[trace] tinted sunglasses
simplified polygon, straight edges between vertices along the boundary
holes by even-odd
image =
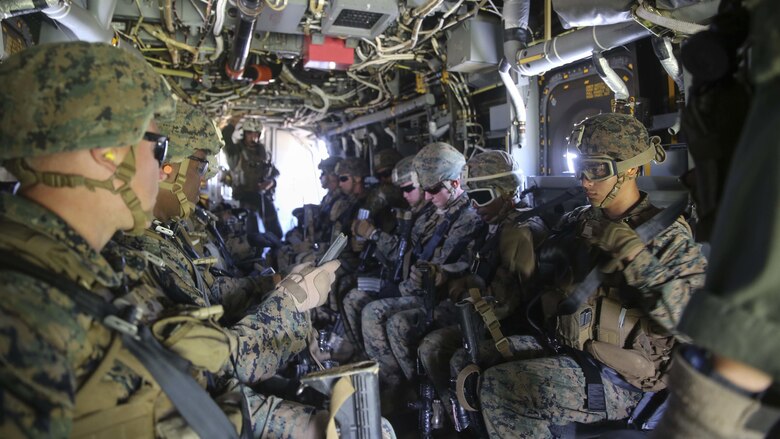
[[[431,187],[422,189],[425,190],[423,191],[431,195],[435,195],[439,193],[444,187],[444,186],[443,182],[440,182],[435,185]]]
[[[472,205],[476,207],[483,207],[490,203],[501,195],[495,189],[490,187],[488,188],[482,188],[474,189],[467,191],[467,195],[471,201]]]
[[[345,182],[349,181],[351,177],[348,175],[343,175],[339,176],[339,181],[341,182]]]
[[[205,176],[208,170],[208,166],[209,166],[208,160],[204,159],[194,156],[189,156],[188,158],[189,160],[198,162],[198,165],[197,170],[198,174],[201,178]]]
[[[413,184],[411,184],[409,185],[400,187],[401,190],[405,193],[409,193],[415,190],[416,188],[417,187]]]
[[[146,131],[143,136],[143,139],[155,143],[154,152],[153,151],[154,158],[159,162],[160,166],[164,163],[168,148],[169,142],[168,137],[164,135]]]

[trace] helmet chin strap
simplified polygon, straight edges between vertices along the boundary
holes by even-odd
[[[174,216],[174,219],[182,219],[187,217],[195,210],[195,205],[187,199],[186,195],[183,190],[185,184],[187,179],[186,174],[189,167],[190,159],[185,159],[181,163],[175,179],[173,183],[166,181],[160,182],[159,186],[161,190],[166,190],[171,192],[177,198],[179,210],[178,215]],[[185,173],[181,173],[183,169]]]
[[[136,161],[135,152],[136,146],[133,146],[111,176],[105,180],[97,180],[78,175],[43,172],[33,169],[24,158],[13,159],[4,163],[7,169],[17,177],[22,187],[38,184],[57,188],[86,186],[91,192],[98,188],[107,190],[113,194],[119,194],[132,215],[133,221],[133,227],[127,233],[133,235],[141,235],[152,219],[152,213],[143,209],[137,195],[131,187],[130,183],[136,172]],[[114,188],[114,180],[118,180],[122,183],[118,188]]]
[[[611,203],[614,199],[627,178],[627,174],[624,172],[618,174],[616,183],[608,194],[605,198],[597,207],[602,208],[607,208]]]

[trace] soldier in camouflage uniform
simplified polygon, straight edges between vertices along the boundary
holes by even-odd
[[[393,184],[400,188],[412,214],[412,225],[421,217],[426,217],[431,214],[434,208],[424,197],[419,185],[413,164],[414,156],[408,156],[399,161],[394,168],[391,176]],[[412,252],[406,251],[405,262],[396,260],[401,237],[396,234],[387,233],[374,226],[370,220],[354,220],[352,227],[353,235],[359,236],[367,240],[376,242],[376,251],[382,255],[382,259],[394,265],[400,263],[406,265],[407,269],[401,272],[404,279],[408,273],[409,258]],[[375,296],[357,289],[353,289],[345,297],[343,303],[349,334],[359,346],[363,346],[362,331],[360,324],[360,318],[363,307],[373,300]],[[385,270],[393,270],[395,267],[385,267]]]
[[[476,212],[488,226],[487,234],[478,237],[475,245],[476,259],[470,270],[471,274],[452,283],[449,287],[451,297],[455,300],[467,296],[472,303],[480,301],[480,296],[469,297],[469,293],[474,294],[474,290],[465,291],[468,286],[481,286],[478,291],[483,296],[491,296],[495,301],[488,309],[480,308],[485,319],[500,320],[518,311],[520,304],[527,301],[526,283],[533,272],[536,263],[534,248],[545,237],[545,229],[538,217],[526,220],[518,225],[522,212],[515,209],[522,172],[512,157],[504,151],[488,151],[474,156],[466,165],[463,178],[469,189],[467,193]],[[459,326],[451,326],[433,331],[424,338],[418,349],[418,355],[442,402],[447,408],[446,412],[451,415],[450,363],[455,377],[468,363],[468,357],[462,347],[462,334]],[[485,341],[483,357],[494,356],[502,357],[495,345],[503,339],[500,327],[493,341]]]
[[[159,385],[117,337],[121,327],[96,318],[94,309],[72,298],[91,296],[125,306],[135,298],[148,299],[149,295],[126,294],[122,277],[99,252],[117,229],[139,234],[149,225],[168,140],[159,134],[155,118],[171,115],[174,102],[166,83],[144,61],[106,44],[60,43],[29,48],[0,65],[0,135],[2,139],[0,158],[22,182],[21,197],[2,197],[0,245],[4,255],[0,274],[4,300],[0,307],[2,331],[2,415],[0,427],[3,437],[178,437],[193,433],[171,407]],[[200,339],[192,356],[185,356],[197,370],[216,370],[228,359],[217,354],[228,351],[232,343],[239,347],[238,336],[231,340],[205,325],[194,325],[216,337]],[[322,297],[310,297],[294,282],[284,287],[290,306],[316,306]],[[224,400],[219,404],[238,428],[242,425],[240,405]],[[250,407],[267,404],[247,395]],[[143,257],[130,260],[135,267],[145,262]],[[8,111],[23,104],[27,112]],[[163,308],[159,306],[145,309],[156,313]],[[30,139],[39,139],[31,149]],[[175,343],[170,349],[181,353]]]
[[[155,118],[174,112],[174,103],[167,85],[143,60],[108,45],[69,43],[33,47],[9,58],[0,67],[0,159],[23,183],[18,197],[0,194],[0,247],[3,253],[43,272],[53,272],[110,299],[122,280],[99,252],[116,230],[128,230],[138,234],[149,225],[160,176],[158,160],[162,161],[166,143],[159,136]],[[9,267],[5,260],[0,273],[3,300],[0,309],[2,332],[0,397],[3,401],[0,434],[4,437],[66,437],[79,432],[80,423],[88,414],[79,407],[78,389],[99,365],[110,344],[112,332],[79,309],[61,288]],[[118,385],[116,391],[130,394],[138,388],[129,380],[126,387]],[[136,434],[152,435],[153,431],[136,429]]]
[[[311,325],[307,314],[293,304],[282,289],[274,290],[272,280],[257,275],[241,278],[226,276],[213,276],[198,263],[199,259],[189,256],[194,253],[189,235],[180,221],[192,211],[188,206],[197,196],[197,190],[205,174],[207,152],[220,149],[221,137],[213,122],[198,110],[180,102],[175,120],[159,124],[170,133],[170,152],[163,166],[166,179],[161,186],[154,212],[156,217],[167,221],[158,221],[140,237],[117,237],[116,242],[125,248],[124,259],[134,259],[128,252],[144,256],[150,263],[143,268],[144,274],[139,277],[139,285],[132,290],[134,300],[151,311],[159,302],[165,309],[164,314],[170,314],[173,307],[184,305],[207,307],[221,303],[225,313],[221,322],[233,322],[224,332],[228,335],[231,359],[217,375],[226,381],[232,378],[242,383],[255,384],[271,376],[294,356],[305,349]],[[305,432],[314,418],[315,409],[251,392],[249,400],[252,405],[253,429],[279,437],[297,437]],[[150,297],[147,292],[151,289],[160,293]],[[153,320],[160,314],[149,314],[146,318]]]
[[[419,217],[415,223],[411,235],[412,263],[428,263],[437,273],[437,288],[444,284],[445,270],[464,271],[470,264],[474,240],[482,230],[482,223],[471,206],[461,184],[461,172],[465,162],[463,155],[450,145],[443,143],[434,143],[423,148],[415,157],[413,163],[420,186],[425,191],[425,198],[436,208],[428,215]],[[399,290],[402,297],[377,300],[364,307],[361,316],[363,337],[367,355],[380,363],[380,381],[388,390],[383,396],[388,404],[393,398],[393,393],[405,378],[410,379],[414,376],[417,344],[427,329],[423,323],[425,314],[423,298],[419,296],[422,280],[417,269],[413,264],[408,277],[400,283]],[[445,299],[436,308],[434,316],[437,324],[446,326],[454,323],[454,307],[451,301]]]
[[[562,347],[562,355],[555,356],[533,336],[511,337],[513,355],[520,360],[492,367],[484,373],[480,393],[483,416],[491,437],[561,437],[572,431],[573,422],[588,423],[626,418],[645,391],[656,391],[664,388],[672,349],[675,344],[675,326],[692,292],[702,285],[706,263],[685,222],[680,218],[645,245],[633,229],[659,212],[638,189],[635,180],[640,167],[654,159],[662,160],[664,155],[658,137],[650,139],[644,126],[631,116],[620,114],[602,114],[585,120],[574,129],[571,140],[580,150],[575,167],[591,204],[568,213],[547,241],[569,255],[571,266],[555,266],[556,279],[544,287],[543,303],[555,304],[573,289],[595,262],[602,274],[601,285],[571,315],[558,315],[555,337]],[[599,395],[588,396],[583,366],[602,378],[604,407],[598,407]]]
[[[379,184],[371,189],[368,194],[366,204],[366,208],[372,212],[372,218],[373,225],[386,232],[392,232],[396,224],[393,210],[405,208],[406,204],[402,196],[402,191],[392,183],[392,172],[395,166],[401,158],[400,154],[393,148],[388,148],[376,152],[373,156],[374,173],[379,182]]]
[[[325,242],[329,241],[332,228],[332,223],[330,214],[336,202],[345,196],[339,187],[339,177],[336,173],[336,167],[342,159],[338,157],[330,157],[321,161],[318,167],[321,171],[320,180],[322,188],[327,190],[326,194],[320,202],[317,220],[315,227],[316,242]]]
[[[234,129],[224,131],[225,137],[232,139],[227,144],[225,151],[229,160],[231,170],[233,193],[233,198],[241,203],[241,206],[260,214],[266,232],[273,233],[279,240],[284,236],[273,201],[276,184],[276,178],[280,175],[278,170],[269,159],[265,146],[261,142],[263,127],[261,120],[253,118],[243,118]]]

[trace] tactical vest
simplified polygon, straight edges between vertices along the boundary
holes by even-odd
[[[80,384],[76,392],[71,437],[97,439],[175,437],[166,435],[157,423],[175,412],[173,405],[163,392],[160,386],[139,360],[126,349],[117,333],[100,324],[94,324],[88,329],[86,345],[81,347],[90,355],[77,355],[90,359],[102,353],[99,363]],[[198,308],[191,315],[176,316],[159,320],[152,327],[152,332],[161,343],[190,362],[198,371],[219,372],[227,362],[236,342],[214,321],[222,313]],[[75,258],[63,257],[73,252],[65,244],[48,238],[17,223],[0,221],[3,232],[0,236],[0,247],[14,251],[32,264],[84,286],[93,286],[97,280],[94,274]],[[243,425],[241,408],[227,416],[239,432]],[[114,295],[105,290],[106,297]]]
[[[616,270],[612,274],[603,274],[601,286],[571,315],[557,316],[557,338],[563,345],[590,353],[596,359],[618,372],[627,382],[644,391],[657,391],[666,387],[665,376],[670,362],[672,349],[675,344],[675,338],[654,321],[641,307],[639,292],[627,285],[620,271]],[[575,257],[568,260],[570,267],[558,265],[557,272],[567,273],[568,279],[557,279],[558,286],[569,283],[568,288],[562,288],[562,292],[571,291],[597,262],[600,251],[592,248],[572,231],[580,222],[574,220],[563,230],[561,236],[568,237],[568,250],[560,253]],[[627,222],[634,229],[657,213],[658,209],[651,207],[630,218]],[[580,218],[588,212],[584,208],[575,217]],[[547,257],[554,252],[546,251]]]

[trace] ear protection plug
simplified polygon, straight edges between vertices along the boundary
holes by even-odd
[[[173,171],[173,165],[172,165],[168,163],[164,164],[162,168],[163,172],[167,175],[170,175]]]
[[[110,162],[115,162],[116,157],[113,151],[109,151],[103,154],[103,155],[105,159],[112,161]]]

